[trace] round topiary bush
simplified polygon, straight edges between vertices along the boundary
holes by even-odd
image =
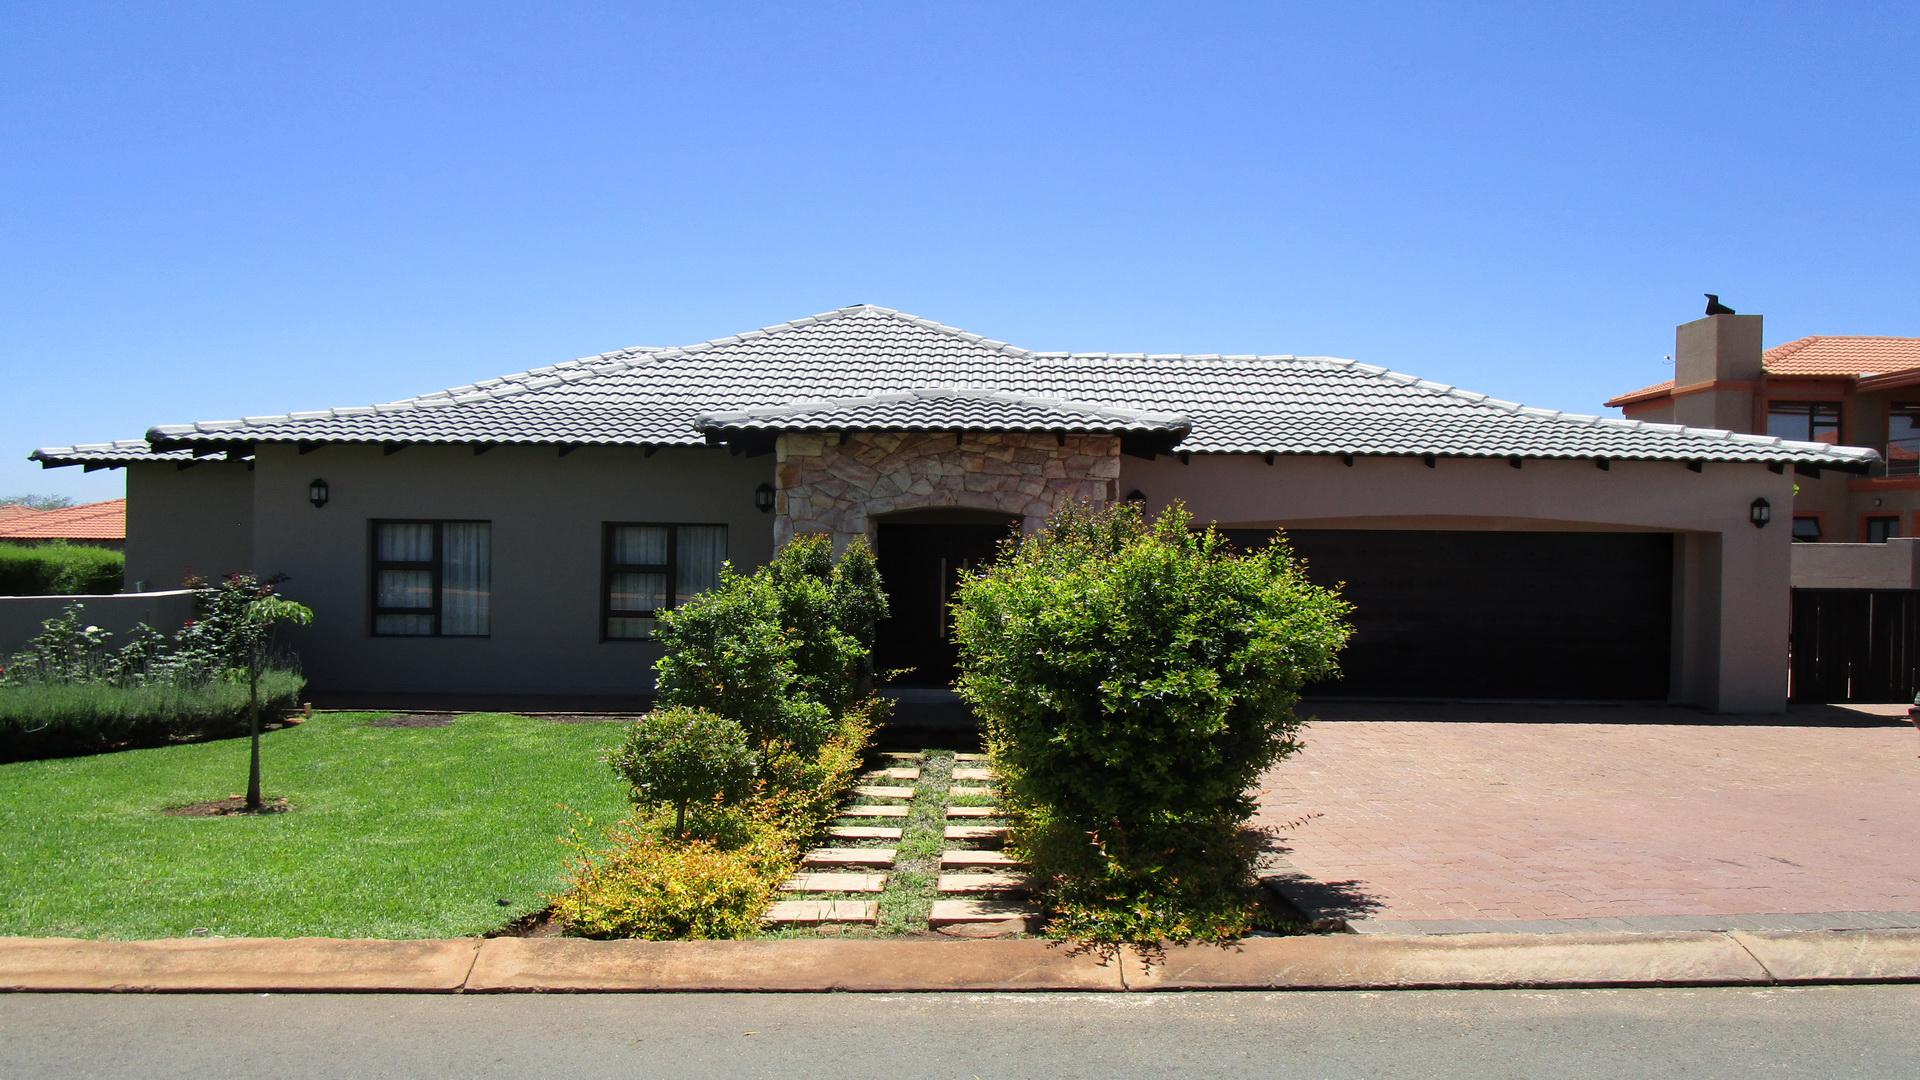
[[[1236,838],[1254,808],[1249,792],[1262,771],[1298,749],[1296,705],[1303,685],[1337,675],[1336,659],[1348,635],[1347,606],[1335,592],[1311,584],[1281,537],[1261,549],[1239,552],[1212,528],[1196,530],[1189,512],[1176,504],[1150,523],[1131,505],[1106,510],[1070,509],[1040,531],[1010,542],[993,564],[961,584],[956,599],[955,632],[960,654],[959,691],[980,715],[1016,824],[1015,840],[1054,889],[1057,924],[1084,938],[1225,937],[1245,929],[1252,852]]]
[[[631,784],[636,805],[668,805],[676,808],[675,836],[685,836],[687,808],[695,802],[734,803],[751,793],[758,760],[739,722],[697,708],[668,707],[654,710],[631,724],[624,741],[608,758],[615,771]]]

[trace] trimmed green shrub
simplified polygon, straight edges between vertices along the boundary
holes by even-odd
[[[771,564],[745,576],[723,567],[720,585],[660,615],[653,633],[665,652],[657,664],[659,694],[663,703],[708,710],[739,722],[766,762],[783,742],[803,756],[812,756],[833,732],[835,719],[871,690],[870,662],[873,628],[887,608],[870,548],[856,540],[836,562],[826,536],[806,536],[784,545]]]
[[[0,596],[81,595],[100,595],[118,593],[123,586],[125,559],[123,552],[88,545],[61,543],[38,545],[0,542]]]
[[[674,836],[685,837],[687,807],[694,802],[737,803],[750,792],[758,761],[739,722],[703,710],[684,707],[668,707],[654,710],[630,725],[624,741],[609,757],[609,764],[630,784],[636,806],[667,804],[675,809]]]
[[[124,745],[158,745],[171,740],[233,736],[247,733],[249,696],[246,682],[222,680],[190,685],[117,686],[101,683],[50,683],[0,686],[0,761],[98,752]],[[294,671],[272,670],[261,673],[260,698],[263,714],[275,718],[296,707],[305,679]]]
[[[1251,925],[1251,850],[1238,837],[1253,808],[1249,792],[1262,771],[1298,749],[1295,707],[1304,684],[1337,675],[1336,659],[1348,635],[1347,606],[1334,592],[1312,585],[1281,536],[1261,549],[1239,553],[1211,527],[1197,531],[1185,507],[1174,505],[1151,523],[1125,504],[1109,510],[1065,510],[1036,534],[1010,541],[993,564],[961,584],[955,600],[961,695],[980,713],[1015,823],[1014,845],[1028,854],[1055,910],[1054,932],[1092,941],[1209,940],[1235,936]]]

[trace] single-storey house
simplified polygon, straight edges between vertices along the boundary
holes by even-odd
[[[945,607],[955,578],[1012,527],[1032,528],[1066,502],[1142,501],[1150,510],[1176,500],[1252,542],[1283,526],[1322,580],[1343,582],[1358,612],[1344,679],[1325,692],[1390,697],[1668,700],[1729,712],[1778,712],[1785,702],[1789,527],[1795,473],[1868,468],[1873,450],[1535,409],[1348,360],[1294,355],[1136,355],[1035,352],[885,308],[860,305],[691,346],[627,348],[386,404],[153,427],[145,439],[38,450],[42,464],[128,468],[128,579],[156,588],[232,569],[287,575],[285,591],[317,611],[298,648],[315,688],[336,692],[627,694],[651,684],[651,616],[714,581],[720,564],[759,565],[786,536],[815,531],[873,540],[895,605],[879,659],[934,684],[950,673]]]

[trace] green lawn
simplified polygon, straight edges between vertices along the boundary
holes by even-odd
[[[0,766],[0,934],[130,938],[181,936],[201,927],[213,935],[432,937],[478,934],[545,906],[543,896],[558,884],[565,851],[555,840],[572,821],[567,806],[605,822],[627,808],[617,780],[598,758],[621,735],[618,723],[563,724],[502,714],[468,714],[444,728],[376,728],[366,723],[380,714],[326,714],[264,737],[264,793],[291,800],[291,812],[258,816],[174,817],[161,809],[234,795],[245,789],[248,742],[241,739]]]

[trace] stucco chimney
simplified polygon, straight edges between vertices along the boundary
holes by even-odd
[[[1685,425],[1743,431],[1752,428],[1754,390],[1762,374],[1762,316],[1734,314],[1710,316],[1680,325],[1676,330],[1674,420]]]
[[[1676,386],[1683,387],[1705,382],[1735,380],[1748,382],[1761,376],[1762,338],[1762,315],[1712,315],[1677,327],[1675,359]]]

